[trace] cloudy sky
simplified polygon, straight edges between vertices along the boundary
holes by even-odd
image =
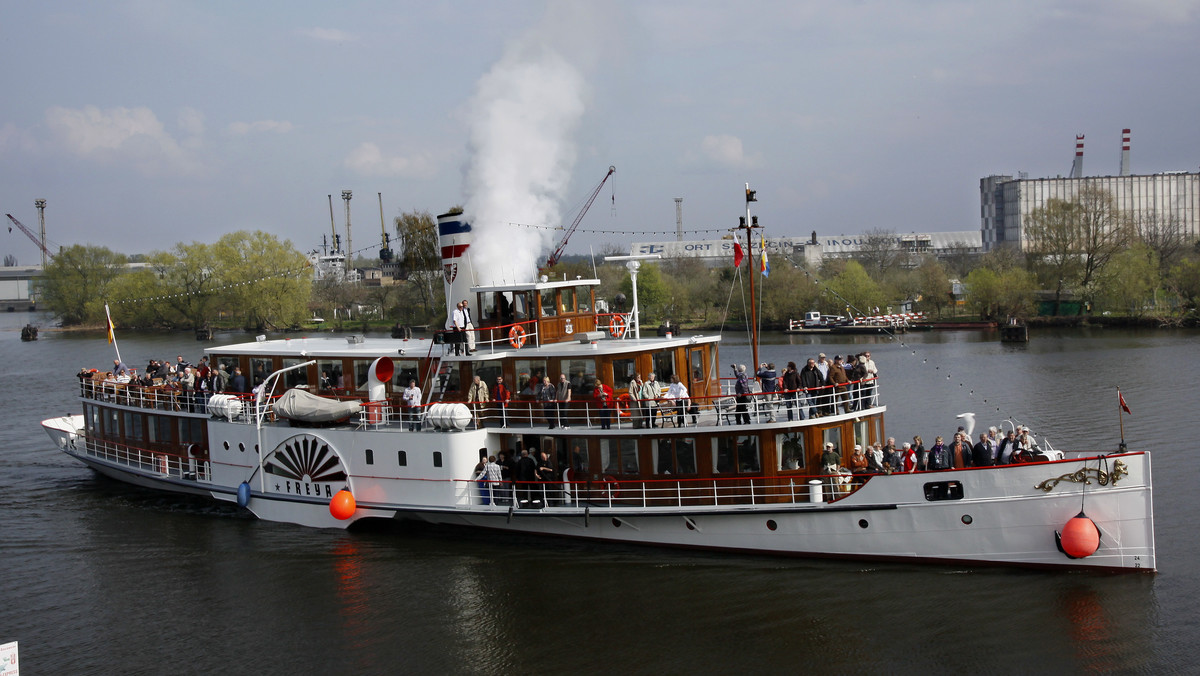
[[[379,242],[379,198],[388,220],[405,210],[440,211],[461,203],[487,221],[558,225],[567,221],[612,164],[618,169],[567,250],[586,253],[589,246],[671,237],[597,233],[584,230],[674,232],[676,197],[682,197],[685,229],[723,228],[737,223],[746,181],[759,192],[755,211],[771,236],[854,234],[879,227],[903,232],[967,230],[979,227],[978,180],[988,174],[1024,171],[1035,177],[1068,173],[1076,134],[1086,134],[1085,174],[1117,173],[1121,128],[1132,127],[1134,173],[1197,169],[1200,164],[1199,1],[1036,0],[1007,2],[722,2],[658,0],[601,3],[481,2],[180,2],[168,0],[91,3],[0,1],[0,209],[36,228],[35,197],[48,199],[47,230],[52,244],[94,243],[135,254],[243,229],[262,229],[290,239],[301,249],[314,249],[330,228],[327,195],[333,193],[339,230],[345,227],[340,190],[353,189],[354,249]],[[27,265],[39,258],[33,244],[14,230],[0,249]],[[507,242],[498,236],[486,248],[500,251]]]

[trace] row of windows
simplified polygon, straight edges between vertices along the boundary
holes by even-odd
[[[140,443],[155,443],[204,444],[205,421],[202,419],[150,414],[132,411],[125,411],[88,404],[85,408],[85,423],[89,436],[117,441],[121,440],[132,445]],[[178,434],[177,440],[172,434]]]

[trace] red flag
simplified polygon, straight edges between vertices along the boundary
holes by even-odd
[[[744,257],[743,251],[739,243],[735,241],[734,244],[734,263],[735,267],[739,267]]]
[[[1127,414],[1131,415],[1131,411],[1128,406],[1123,396],[1118,389],[1119,404],[1121,409]]]

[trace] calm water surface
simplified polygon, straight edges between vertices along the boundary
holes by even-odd
[[[1179,332],[1034,332],[1029,346],[1002,346],[986,333],[912,333],[895,342],[871,337],[822,338],[773,336],[759,358],[779,364],[825,352],[831,356],[869,347],[881,370],[888,433],[900,439],[953,433],[957,412],[974,411],[984,426],[1008,417],[1030,425],[1061,449],[1113,449],[1119,440],[1115,388],[1120,385],[1133,411],[1124,428],[1129,448],[1153,450],[1159,574],[1106,575],[793,560],[704,554],[408,528],[346,532],[316,530],[257,521],[233,508],[133,489],[100,477],[55,450],[37,422],[50,416],[76,412],[74,372],[111,362],[112,349],[101,336],[44,332],[37,343],[21,343],[18,331],[29,315],[0,315],[0,395],[3,483],[0,493],[0,642],[19,640],[25,673],[724,673],[968,673],[1191,672],[1200,656],[1199,597],[1197,463],[1188,441],[1197,437],[1195,385],[1200,381],[1200,334]],[[121,355],[139,368],[152,356],[198,358],[203,345],[183,335],[120,336]],[[722,365],[750,359],[743,339],[722,352]],[[247,339],[240,335],[218,336],[221,343]]]

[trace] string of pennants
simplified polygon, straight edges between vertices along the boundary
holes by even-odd
[[[614,230],[579,228],[575,232],[597,234],[642,235],[660,235],[673,236],[681,233],[686,234],[704,234],[727,233],[737,228],[686,229],[681,231],[674,230],[664,231],[636,230]],[[565,226],[557,225],[544,225],[509,222],[508,226],[533,229],[554,230],[565,230]]]

